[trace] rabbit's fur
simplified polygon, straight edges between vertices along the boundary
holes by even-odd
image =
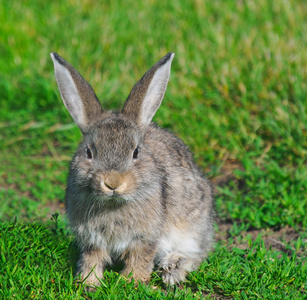
[[[71,163],[66,194],[66,204],[68,219],[80,245],[81,253],[78,263],[78,274],[88,285],[98,285],[106,265],[111,263],[114,258],[124,261],[125,266],[122,274],[127,276],[131,273],[134,280],[148,281],[155,265],[162,270],[162,279],[169,284],[175,284],[184,280],[188,271],[195,270],[206,256],[212,244],[213,230],[213,195],[211,186],[198,169],[188,148],[182,141],[169,132],[150,122],[162,101],[170,75],[170,67],[174,54],[170,53],[165,56],[148,71],[133,88],[121,112],[103,111],[92,88],[77,71],[56,53],[52,53],[56,79],[64,104],[83,134],[84,138],[75,154]]]

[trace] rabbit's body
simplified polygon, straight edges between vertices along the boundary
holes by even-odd
[[[97,103],[93,97],[91,88],[75,70],[57,55],[53,54],[56,70],[56,76],[64,103],[84,134],[84,140],[80,145],[72,161],[68,181],[66,197],[68,218],[79,242],[82,253],[79,262],[79,273],[88,283],[97,285],[107,263],[111,263],[112,258],[120,259],[125,263],[124,274],[128,275],[133,271],[133,278],[147,282],[155,264],[161,268],[164,281],[171,284],[184,280],[187,271],[195,270],[206,256],[212,244],[213,226],[213,202],[212,189],[195,164],[189,150],[181,140],[150,122],[153,115],[160,104],[151,105],[150,101],[158,95],[161,103],[169,76],[170,54],[148,71],[131,92],[121,112],[103,112],[97,108],[93,109]],[[70,106],[75,105],[68,95],[66,84],[61,86],[64,74],[66,83],[72,80],[76,85],[77,92],[81,99],[79,103],[78,111],[73,111]],[[92,105],[88,108],[82,95],[87,87],[89,89],[86,101],[92,101]],[[166,86],[155,90],[155,86],[166,80]],[[144,106],[145,101],[151,108],[151,112],[146,112]],[[84,85],[81,89],[79,81]],[[72,77],[67,79],[67,74]],[[93,120],[89,121],[94,114]]]

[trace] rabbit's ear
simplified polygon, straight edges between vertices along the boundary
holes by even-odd
[[[82,132],[82,133],[86,133],[92,122],[98,119],[102,112],[101,106],[92,88],[86,80],[68,63],[56,53],[50,53],[51,57],[54,63],[55,72],[55,76],[60,93],[65,106],[76,123]]]
[[[145,74],[135,85],[131,91],[124,105],[122,112],[131,119],[138,125],[142,128],[148,125],[151,121],[154,115],[158,109],[161,103],[165,93],[169,79],[171,63],[175,53],[169,53],[159,61],[149,70]]]

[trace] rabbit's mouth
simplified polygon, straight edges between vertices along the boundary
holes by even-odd
[[[100,195],[100,201],[104,203],[104,206],[110,206],[114,207],[114,205],[117,206],[119,205],[120,206],[125,204],[130,201],[124,195],[120,195],[114,191],[113,192],[106,195],[107,194]]]
[[[126,193],[122,193],[119,191],[115,189],[116,190],[111,190],[107,188],[99,188],[92,192],[92,195],[100,202],[104,202],[104,203],[108,202],[124,203],[129,201],[131,197],[127,194]]]

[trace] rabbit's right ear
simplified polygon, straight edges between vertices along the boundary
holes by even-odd
[[[122,112],[136,123],[141,128],[146,127],[151,121],[153,117],[160,105],[163,99],[167,86],[169,80],[171,64],[175,53],[168,53],[149,70],[145,73],[143,77],[138,81],[132,89],[123,107]]]
[[[65,106],[83,134],[87,132],[92,122],[98,119],[102,113],[102,108],[92,88],[86,80],[68,63],[56,53],[50,53],[51,57],[54,63],[55,72],[55,76],[60,93]]]

